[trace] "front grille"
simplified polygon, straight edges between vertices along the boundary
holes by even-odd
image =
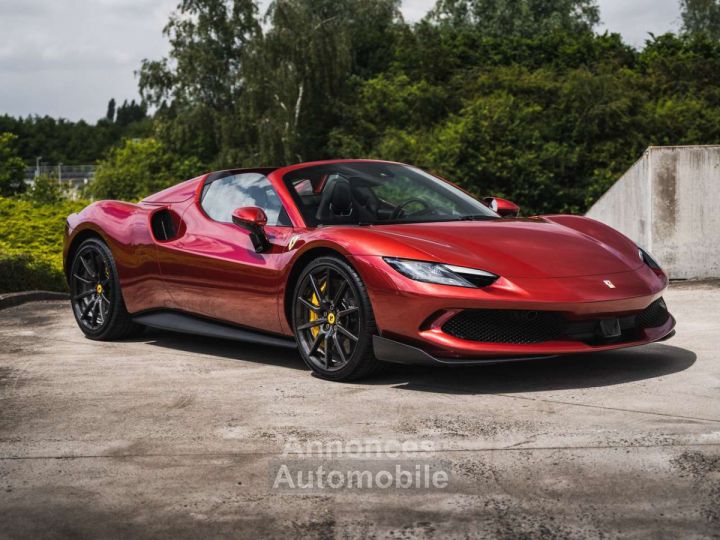
[[[497,343],[531,344],[556,339],[562,336],[564,324],[563,318],[558,313],[533,311],[495,310],[464,310],[445,323],[442,328],[444,332],[459,338],[474,341]]]
[[[640,313],[619,318],[620,336],[604,337],[600,325],[600,319],[573,321],[566,320],[559,312],[514,310],[464,310],[449,319],[442,327],[443,332],[458,338],[477,342],[519,344],[531,344],[560,339],[567,339],[595,344],[632,340],[640,329],[659,327],[666,323],[670,316],[662,299],[658,299]]]

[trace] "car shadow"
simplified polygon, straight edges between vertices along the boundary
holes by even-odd
[[[525,393],[545,391],[602,387],[655,378],[686,370],[694,364],[697,358],[695,353],[684,348],[660,344],[651,345],[621,350],[564,356],[553,358],[484,366],[439,368],[406,366],[393,366],[384,375],[366,383],[386,385],[405,390],[457,394]]]
[[[390,386],[396,389],[455,394],[470,394],[532,392],[602,387],[655,378],[683,371],[692,366],[697,358],[695,353],[684,348],[662,344],[652,344],[635,348],[491,365],[466,367],[431,367],[390,364],[378,375],[370,379],[365,379],[349,384]],[[290,368],[309,372],[296,350],[158,330],[148,328],[141,338],[133,340],[161,348]]]

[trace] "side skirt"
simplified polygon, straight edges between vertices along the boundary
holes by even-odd
[[[205,336],[287,348],[295,349],[297,345],[294,339],[278,337],[213,321],[174,311],[157,311],[134,316],[133,320],[140,324],[159,329]]]

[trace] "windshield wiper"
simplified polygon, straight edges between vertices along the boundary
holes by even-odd
[[[499,219],[495,216],[489,215],[466,215],[468,216],[463,216],[455,219],[455,221],[473,221],[490,220]]]
[[[494,220],[499,218],[495,216],[481,215],[470,215],[466,216],[439,219],[413,220],[409,219],[386,220],[370,221],[361,221],[356,224],[362,226],[384,225],[430,223],[443,223],[461,221],[471,221]]]

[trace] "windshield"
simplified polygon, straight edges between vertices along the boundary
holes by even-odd
[[[409,223],[465,220],[474,219],[493,219],[499,217],[483,204],[459,189],[417,168],[399,164],[371,162],[347,162],[302,168],[286,174],[284,180],[299,208],[307,225]]]

